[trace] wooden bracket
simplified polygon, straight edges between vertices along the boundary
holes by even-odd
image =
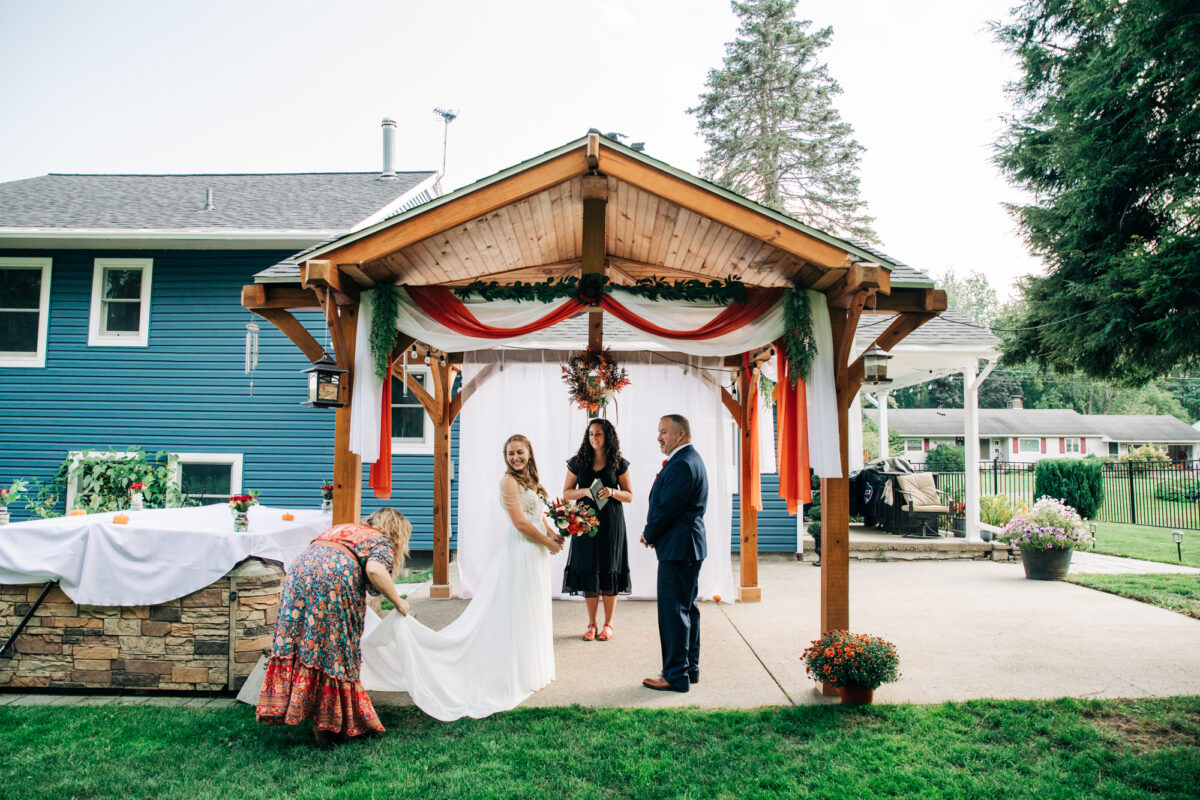
[[[256,312],[260,309],[314,309],[320,307],[320,303],[315,293],[311,290],[288,285],[262,284],[243,285],[242,294],[242,306]]]
[[[286,309],[272,308],[258,308],[253,312],[270,322],[288,337],[301,351],[310,362],[314,363],[326,355],[323,348],[300,322]]]
[[[594,172],[598,169],[599,163],[600,133],[589,133],[587,137],[586,154],[587,165],[589,170]]]
[[[358,284],[350,279],[344,278],[336,265],[329,261],[313,260],[304,263],[301,267],[301,284],[307,288],[319,288],[333,292],[338,303],[345,305],[358,304],[360,290]]]

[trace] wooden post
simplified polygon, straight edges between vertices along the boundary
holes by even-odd
[[[334,313],[335,326],[340,326],[339,332],[343,347],[336,353],[340,366],[349,370],[343,377],[345,387],[343,397],[346,405],[336,410],[335,429],[333,516],[334,524],[356,523],[360,521],[362,484],[362,470],[361,457],[349,450],[351,415],[351,403],[354,374],[353,369],[358,306],[340,306]]]
[[[589,175],[582,178],[583,213],[582,228],[582,254],[581,277],[604,274],[606,247],[605,218],[608,189],[607,180],[604,176]],[[600,349],[603,344],[602,324],[603,312],[598,309],[589,312],[589,326],[588,349]]]
[[[820,629],[822,633],[831,630],[849,629],[849,588],[848,584],[849,556],[848,410],[853,394],[847,399],[844,395],[844,381],[847,371],[846,354],[849,346],[844,337],[853,337],[858,316],[838,308],[830,308],[834,352],[840,354],[834,365],[837,382],[837,412],[842,478],[823,477],[820,484],[821,508],[821,591]],[[825,682],[822,686],[822,694],[835,695],[839,691]]]
[[[751,470],[751,449],[754,443],[753,439],[757,432],[751,429],[750,421],[751,381],[754,375],[744,369],[739,372],[738,383],[738,397],[742,413],[740,428],[740,479],[739,483],[740,537],[740,578],[737,598],[741,602],[761,602],[761,588],[757,584],[758,548],[757,525],[757,512],[752,501],[751,482],[756,479]]]

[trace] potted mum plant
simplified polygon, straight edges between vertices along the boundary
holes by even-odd
[[[825,682],[839,689],[842,704],[868,704],[872,702],[874,690],[884,683],[899,680],[899,659],[893,644],[871,634],[853,634],[843,630],[833,630],[825,633],[805,650],[802,656],[808,674],[817,680]]]
[[[1008,523],[999,538],[1019,548],[1027,579],[1040,580],[1060,580],[1066,577],[1074,548],[1086,548],[1092,541],[1086,525],[1075,509],[1058,500],[1048,497],[1041,497],[1031,509],[1022,508]]]

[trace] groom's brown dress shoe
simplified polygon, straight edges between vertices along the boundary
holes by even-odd
[[[654,678],[647,678],[642,681],[643,685],[648,688],[661,691],[673,691],[686,693],[689,689],[688,685],[677,686],[668,682],[660,677]]]

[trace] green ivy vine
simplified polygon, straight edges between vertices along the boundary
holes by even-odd
[[[397,288],[390,284],[380,284],[373,292],[374,303],[369,337],[371,352],[375,373],[381,382],[388,380],[391,355],[399,335],[395,324],[398,311]]]

